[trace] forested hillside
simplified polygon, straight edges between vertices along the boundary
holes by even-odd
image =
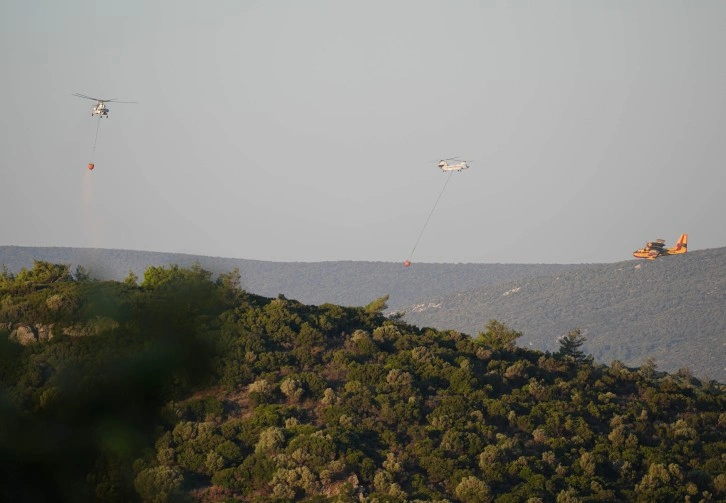
[[[346,306],[362,305],[383,295],[389,295],[389,308],[398,309],[434,297],[528,277],[554,274],[586,266],[582,265],[538,264],[414,264],[406,269],[402,263],[338,261],[334,262],[274,262],[140,251],[49,247],[32,247],[0,246],[0,267],[5,265],[12,274],[24,268],[32,268],[34,260],[70,265],[73,270],[79,265],[84,267],[93,278],[121,281],[131,272],[140,277],[149,266],[178,266],[189,267],[196,263],[215,274],[239,268],[244,290],[272,298],[281,294],[307,304],[333,303]]]
[[[0,274],[0,485],[0,500],[7,501],[444,501],[480,502],[559,501],[714,501],[726,499],[726,396],[722,384],[697,380],[686,373],[666,374],[649,365],[631,369],[619,362],[599,366],[581,351],[582,335],[571,331],[555,353],[515,347],[518,333],[500,322],[491,322],[473,337],[450,330],[421,329],[384,315],[385,296],[360,307],[310,306],[283,297],[267,298],[243,291],[237,270],[215,277],[203,268],[151,267],[139,278],[100,282],[64,265],[36,262],[32,269]]]
[[[472,334],[482,329],[489,319],[498,319],[524,334],[518,343],[544,350],[555,350],[558,338],[575,328],[580,328],[587,338],[584,348],[602,363],[620,360],[629,365],[640,365],[651,357],[661,369],[674,372],[685,367],[698,376],[726,381],[726,248],[690,252],[686,255],[650,261],[628,261],[612,264],[598,264],[559,274],[504,283],[438,298],[406,308],[406,321],[421,326],[454,329]]]

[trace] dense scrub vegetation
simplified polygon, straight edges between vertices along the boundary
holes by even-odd
[[[67,266],[37,261],[32,270],[0,274],[0,499],[11,501],[235,501],[380,501],[443,500],[468,502],[607,501],[714,501],[726,499],[726,399],[721,384],[698,381],[686,372],[672,375],[657,372],[651,363],[634,370],[616,361],[609,366],[597,365],[580,350],[585,339],[577,329],[566,334],[558,351],[545,353],[515,347],[520,333],[492,320],[474,338],[455,331],[423,329],[384,316],[385,296],[363,307],[309,306],[284,297],[266,298],[242,291],[237,270],[216,277],[199,267],[149,267],[141,280],[131,273],[125,282],[93,282],[81,268],[72,274]]]

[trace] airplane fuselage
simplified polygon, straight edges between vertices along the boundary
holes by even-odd
[[[663,250],[663,251],[652,249],[646,248],[641,249],[637,250],[632,254],[636,258],[641,258],[645,259],[652,260],[660,256],[668,255],[667,251]]]

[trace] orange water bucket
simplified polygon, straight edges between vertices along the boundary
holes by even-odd
[[[91,170],[93,170],[95,166],[95,164],[93,163],[89,163],[88,165],[88,169]]]
[[[411,266],[410,265],[410,261],[408,260],[407,260],[404,262],[404,266],[407,267]]]

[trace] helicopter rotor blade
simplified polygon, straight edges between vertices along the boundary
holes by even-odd
[[[71,95],[81,98],[91,100],[100,103],[140,103],[135,101],[123,101],[116,98],[107,99],[91,97],[80,93],[74,93]]]
[[[85,95],[78,93],[73,93],[72,95],[77,97],[91,100],[98,101],[105,101],[103,100]]]

